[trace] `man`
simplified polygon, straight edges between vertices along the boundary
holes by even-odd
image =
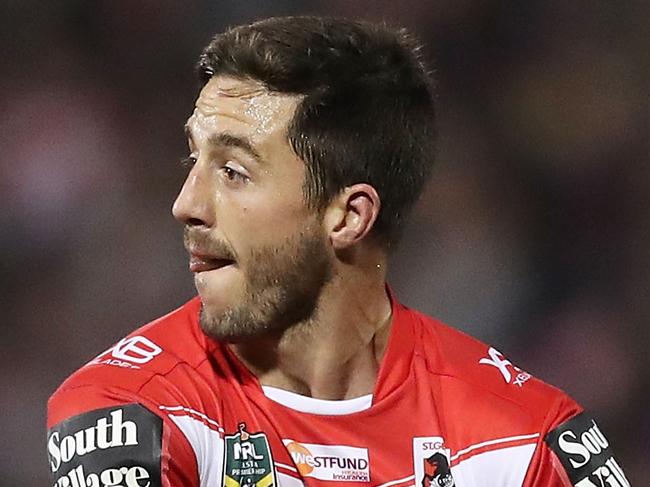
[[[205,50],[198,65],[203,86],[187,124],[189,173],[172,210],[184,227],[184,239],[199,296],[177,310],[135,331],[72,375],[50,399],[47,447],[55,486],[83,486],[290,486],[335,484],[397,486],[629,486],[598,425],[570,398],[515,367],[496,350],[401,305],[385,284],[387,256],[431,169],[434,134],[434,107],[430,82],[410,36],[381,26],[341,20],[305,17],[269,19],[218,34]]]

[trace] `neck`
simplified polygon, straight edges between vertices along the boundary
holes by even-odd
[[[338,400],[362,396],[373,392],[380,364],[386,348],[390,329],[391,315],[391,305],[385,287],[385,262],[376,260],[370,268],[363,270],[348,266],[340,271],[323,289],[314,316],[308,321],[295,324],[279,336],[262,338],[244,343],[230,345],[231,349],[246,366],[255,374],[262,385],[271,386],[319,399]]]

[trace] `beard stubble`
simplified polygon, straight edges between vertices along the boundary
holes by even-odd
[[[296,324],[307,321],[316,313],[319,297],[324,286],[331,280],[333,271],[324,236],[320,232],[320,228],[309,227],[296,236],[289,238],[279,246],[260,247],[250,252],[244,269],[245,289],[240,302],[228,308],[218,316],[210,315],[205,308],[201,309],[200,324],[204,333],[213,338],[230,343],[238,343],[251,339],[284,331]]]

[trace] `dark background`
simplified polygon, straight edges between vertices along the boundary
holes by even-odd
[[[0,109],[0,288],[2,360],[0,364],[0,485],[48,485],[45,446],[45,408],[47,398],[67,375],[135,327],[185,302],[194,292],[179,227],[169,210],[185,174],[177,162],[187,152],[182,127],[198,91],[192,67],[211,35],[227,26],[273,15],[316,13],[387,21],[410,28],[421,38],[438,74],[441,148],[433,178],[416,210],[402,245],[393,258],[391,282],[402,300],[491,343],[523,369],[566,390],[599,417],[633,485],[650,485],[650,352],[650,230],[650,171],[648,161],[648,64],[650,12],[648,1],[506,1],[486,0],[396,1],[296,0],[211,2],[119,1],[30,1],[4,1],[0,7]]]

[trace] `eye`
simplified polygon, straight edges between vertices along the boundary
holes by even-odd
[[[240,170],[228,164],[222,167],[223,174],[224,174],[228,181],[238,183],[246,183],[250,181],[249,175],[244,174],[243,170]]]

